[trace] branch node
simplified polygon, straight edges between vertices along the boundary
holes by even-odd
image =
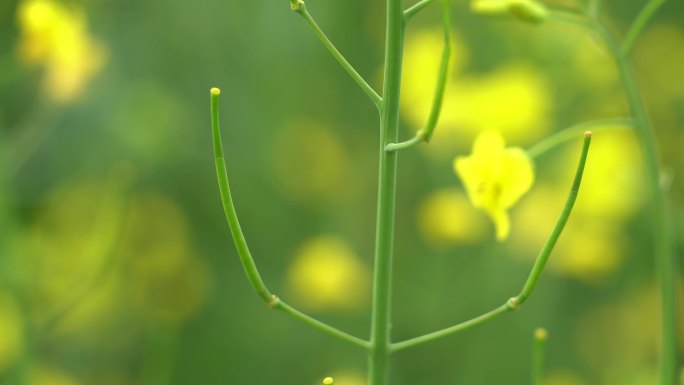
[[[272,294],[270,298],[266,303],[266,304],[268,308],[274,308],[281,302],[279,298],[274,294]]]
[[[520,308],[521,304],[518,298],[519,297],[512,297],[507,301],[507,305],[510,310],[517,310]]]

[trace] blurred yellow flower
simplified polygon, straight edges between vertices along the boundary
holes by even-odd
[[[211,276],[206,266],[196,252],[189,236],[187,218],[182,208],[175,202],[163,194],[149,192],[139,194],[132,202],[128,219],[120,245],[120,256],[128,273],[127,284],[132,293],[129,299],[130,303],[143,319],[172,326],[178,326],[196,313],[205,302],[211,289]]]
[[[445,95],[444,105],[448,107],[443,110],[440,121],[447,129],[461,131],[469,138],[485,130],[497,130],[510,140],[522,143],[532,143],[537,141],[549,130],[553,96],[548,87],[548,82],[540,71],[529,65],[521,63],[513,63],[504,66],[486,75],[470,75],[456,78],[450,86],[452,90]]]
[[[455,189],[443,189],[434,192],[424,199],[419,208],[418,220],[420,231],[425,239],[434,245],[443,246],[455,244],[472,243],[481,239],[484,234],[485,224],[482,218],[473,207],[463,193]]]
[[[103,67],[106,55],[104,47],[88,35],[86,17],[79,8],[69,8],[59,2],[52,0],[23,0],[18,8],[17,16],[20,32],[20,38],[17,48],[19,57],[27,64],[45,66],[46,72],[43,82],[43,88],[52,100],[61,103],[66,103],[75,99],[82,91],[89,79]]]
[[[342,310],[356,310],[363,306],[369,298],[370,280],[370,272],[346,243],[341,239],[331,236],[322,236],[307,241],[300,248],[289,270],[288,277],[289,285],[294,295],[308,307],[314,309],[327,309],[334,308]]]
[[[403,67],[401,90],[401,98],[402,110],[406,109],[412,120],[416,120],[415,125],[419,128],[426,122],[431,106],[441,60],[441,54],[444,44],[444,32],[440,27],[420,30],[408,36],[404,51],[406,56]],[[465,45],[457,35],[452,35],[451,53],[449,67],[450,73],[455,74],[461,71],[469,60]]]
[[[497,131],[485,131],[476,138],[471,155],[466,157],[457,157],[454,161],[454,169],[463,182],[469,197],[474,206],[482,209],[490,216],[496,227],[496,239],[501,241],[507,238],[510,231],[510,222],[507,210],[521,198],[531,187],[534,181],[534,173],[532,161],[523,149],[515,147],[506,149],[503,137]]]
[[[469,49],[456,32],[452,39],[452,53],[449,78],[446,86],[442,110],[434,139],[429,147],[424,147],[428,156],[449,159],[455,151],[463,151],[462,143],[471,141],[476,135],[485,130],[497,130],[507,138],[523,144],[533,144],[547,133],[550,126],[553,98],[547,79],[539,69],[526,63],[517,62],[509,63],[485,74],[476,74],[468,71]],[[443,43],[443,33],[439,27],[417,31],[407,36],[402,78],[401,101],[403,117],[416,131],[424,125],[430,110]]]
[[[17,304],[15,300],[7,294],[0,292],[0,373],[12,365],[19,357],[23,348],[23,342],[22,338],[23,332],[23,326],[21,314]]]
[[[608,275],[616,270],[622,263],[626,246],[620,222],[602,217],[599,213],[593,213],[576,209],[584,199],[581,191],[571,220],[565,228],[554,250],[554,254],[549,263],[549,267],[553,270],[588,283],[599,283]],[[540,247],[548,237],[562,208],[568,189],[565,183],[554,186],[546,183],[538,185],[517,208],[511,222],[517,228],[525,228],[524,232],[517,233],[511,240],[514,246],[520,250],[519,256],[526,259],[534,259]]]

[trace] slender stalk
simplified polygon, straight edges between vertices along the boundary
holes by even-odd
[[[215,159],[215,164],[220,193],[227,221],[241,261],[245,272],[249,280],[256,292],[265,302],[270,304],[274,296],[266,287],[256,266],[239,223],[230,190],[226,167],[224,159],[222,142],[220,134],[219,109],[218,106],[220,91],[218,88],[211,88],[211,114],[212,122],[213,144]]]
[[[222,201],[225,213],[235,245],[245,272],[250,282],[257,293],[266,303],[269,307],[277,309],[328,334],[355,345],[367,348],[369,343],[317,320],[287,305],[267,289],[262,279],[250,252],[245,238],[240,226],[232,199],[225,163],[220,133],[219,114],[218,104],[220,92],[219,88],[211,88],[211,110],[213,143],[217,176]]]
[[[543,328],[537,328],[534,333],[534,342],[532,364],[532,385],[541,385],[542,381],[543,370],[545,354],[546,342],[548,338],[548,332]]]
[[[536,259],[532,269],[519,295],[510,299],[506,303],[491,311],[468,321],[418,337],[403,341],[392,345],[392,352],[415,346],[466,330],[491,320],[509,311],[516,310],[526,301],[533,291],[553,249],[570,215],[575,203],[586,163],[589,148],[591,141],[591,133],[586,131],[578,165],[570,191],[563,209],[548,239]]]
[[[661,346],[660,381],[661,385],[672,385],[676,384],[678,354],[677,353],[677,316],[676,293],[677,265],[675,257],[672,251],[672,241],[668,217],[665,191],[660,186],[660,164],[653,127],[647,116],[646,109],[637,86],[625,52],[621,49],[610,34],[597,19],[594,23],[596,32],[605,43],[613,57],[618,68],[620,78],[626,97],[643,153],[647,177],[647,182],[651,197],[651,210],[653,217],[654,250],[661,296]]]
[[[651,0],[641,11],[630,27],[622,46],[622,54],[626,57],[628,57],[637,39],[650,20],[659,9],[667,0]]]
[[[443,10],[443,21],[444,43],[435,91],[430,113],[425,128],[418,131],[414,137],[406,141],[398,143],[390,143],[385,148],[386,151],[395,151],[411,147],[423,141],[427,143],[431,139],[438,121],[441,112],[446,85],[448,77],[449,65],[449,61],[451,53],[451,20],[449,0],[442,0]]]
[[[421,0],[416,3],[412,6],[405,10],[403,14],[404,16],[404,21],[406,22],[433,2],[433,0]]]
[[[443,338],[449,335],[470,329],[493,319],[516,308],[509,300],[508,302],[491,311],[472,319],[444,329],[431,333],[396,343],[392,344],[392,353],[411,347],[412,347]]]
[[[363,78],[344,57],[324,33],[307,10],[306,6],[302,1],[298,7],[293,10],[302,16],[312,29],[314,33],[329,51],[332,55],[344,69],[361,88],[368,96],[378,109],[381,107],[382,99],[376,92]]]
[[[439,117],[441,112],[446,85],[448,77],[449,66],[449,62],[451,54],[451,23],[450,4],[449,0],[442,0],[443,16],[443,28],[444,42],[437,82],[430,114],[424,130],[423,140],[427,142],[431,139]]]
[[[379,170],[375,252],[375,259],[371,324],[371,349],[369,355],[369,385],[386,385],[388,378],[388,368],[390,348],[391,300],[393,247],[395,212],[397,168],[397,152],[385,152],[386,145],[397,141],[398,133],[399,110],[404,28],[404,15],[401,0],[387,0],[386,19],[386,31],[383,100],[380,116]]]
[[[369,342],[334,328],[293,308],[292,307],[276,297],[273,308],[278,309],[298,319],[303,322],[308,324],[319,330],[331,335],[335,336],[352,344],[361,347],[365,349],[369,349]]]
[[[564,207],[549,237],[537,258],[530,274],[520,294],[515,298],[518,306],[523,304],[531,294],[535,288],[552,251],[570,216],[576,200],[581,182],[591,140],[591,132],[586,132],[578,166],[571,188]]]
[[[627,127],[631,127],[632,120],[628,118],[616,118],[612,119],[607,119],[588,122],[578,124],[558,132],[549,137],[546,138],[529,149],[527,152],[530,157],[534,159],[544,154],[550,150],[566,142],[576,138],[584,132],[590,130],[593,132],[600,131],[607,128]]]

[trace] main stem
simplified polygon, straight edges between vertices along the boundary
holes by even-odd
[[[387,144],[396,142],[398,138],[398,123],[403,45],[403,8],[401,0],[387,0],[385,64],[384,71],[383,102],[380,110],[379,177],[376,234],[375,261],[373,292],[373,304],[371,326],[371,337],[369,355],[369,385],[386,385],[388,380],[388,367],[390,348],[391,281],[394,231],[397,169],[397,160],[398,152],[385,152]]]
[[[652,203],[654,242],[657,269],[660,283],[661,301],[661,361],[660,365],[662,385],[675,385],[677,381],[677,333],[676,294],[675,281],[677,272],[675,259],[671,247],[670,227],[668,221],[665,193],[661,186],[659,163],[653,129],[646,114],[644,105],[636,86],[631,70],[624,56],[620,55],[617,59],[619,70],[624,87],[640,140],[644,155],[648,182]]]
[[[677,323],[676,300],[676,263],[672,250],[672,244],[666,204],[666,195],[660,184],[660,168],[656,143],[653,128],[647,115],[645,106],[638,89],[626,56],[609,33],[600,23],[596,23],[596,28],[612,54],[617,65],[637,134],[640,140],[646,168],[647,180],[650,192],[653,217],[654,247],[661,294],[661,348],[660,381],[661,385],[675,385],[677,380]]]

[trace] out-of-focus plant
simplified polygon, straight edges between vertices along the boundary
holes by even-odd
[[[222,201],[232,236],[245,271],[252,286],[269,307],[280,310],[312,326],[367,351],[369,367],[368,385],[384,385],[389,382],[388,367],[393,353],[469,329],[510,311],[518,309],[531,295],[573,209],[582,178],[592,135],[589,129],[603,129],[613,126],[634,126],[643,147],[656,224],[656,252],[659,265],[663,305],[661,385],[674,385],[676,380],[676,350],[674,290],[674,265],[666,219],[664,192],[660,185],[660,174],[653,133],[627,61],[630,52],[637,38],[652,15],[664,1],[652,0],[637,18],[620,47],[599,18],[601,0],[593,0],[575,7],[550,6],[536,0],[476,0],[471,3],[475,12],[491,15],[512,16],[522,21],[536,24],[551,20],[579,24],[598,36],[614,59],[624,87],[632,116],[581,123],[546,139],[527,150],[506,147],[500,133],[485,131],[474,142],[472,156],[455,158],[454,166],[464,185],[473,205],[485,211],[495,224],[497,240],[504,241],[511,230],[507,210],[529,190],[535,179],[533,160],[557,146],[584,134],[584,142],[572,185],[562,210],[542,248],[520,293],[493,310],[472,319],[435,332],[398,342],[391,340],[390,324],[393,246],[398,152],[431,140],[439,120],[448,80],[452,41],[449,1],[442,1],[443,27],[443,49],[427,122],[413,137],[405,141],[399,141],[398,128],[404,34],[407,23],[434,0],[422,0],[405,10],[401,0],[388,0],[383,93],[379,95],[339,52],[316,23],[302,0],[290,0],[291,9],[303,17],[314,33],[378,109],[380,117],[379,174],[375,252],[370,339],[362,339],[332,327],[293,308],[271,292],[263,282],[238,221],[229,186],[220,133],[219,116],[219,88],[210,91],[215,162]],[[532,383],[539,384],[546,331],[538,330],[535,334],[535,342]],[[309,250],[299,268],[299,274],[304,276],[317,253],[322,264],[333,255],[337,258],[348,253],[338,246],[336,252]],[[463,230],[456,228],[445,231],[446,236],[462,236]],[[325,281],[325,277],[310,277],[311,282]],[[414,84],[421,94],[427,94],[420,84]],[[319,294],[327,294],[320,285]]]
[[[90,34],[86,13],[82,7],[53,0],[22,0],[16,3],[16,40],[2,59],[11,75],[2,77],[2,86],[13,87],[12,82],[36,75],[41,79],[38,87],[28,92],[29,98],[21,102],[28,107],[13,113],[0,134],[0,204],[0,322],[3,335],[0,344],[0,381],[16,384],[73,384],[77,382],[49,363],[38,362],[36,349],[53,335],[53,329],[81,303],[100,282],[109,266],[107,262],[118,230],[122,200],[121,190],[127,178],[114,177],[95,188],[91,185],[59,189],[62,201],[50,206],[43,217],[30,225],[14,206],[10,187],[26,162],[45,139],[57,116],[82,96],[89,82],[103,67],[107,59],[106,47]],[[87,242],[83,241],[84,234],[92,235]]]
[[[101,69],[106,59],[106,51],[103,45],[89,35],[85,16],[82,10],[68,7],[62,3],[51,0],[26,0],[19,4],[17,19],[20,31],[20,39],[17,45],[17,53],[22,62],[30,66],[44,66],[43,89],[50,99],[58,103],[68,103],[80,94],[91,77]]]

